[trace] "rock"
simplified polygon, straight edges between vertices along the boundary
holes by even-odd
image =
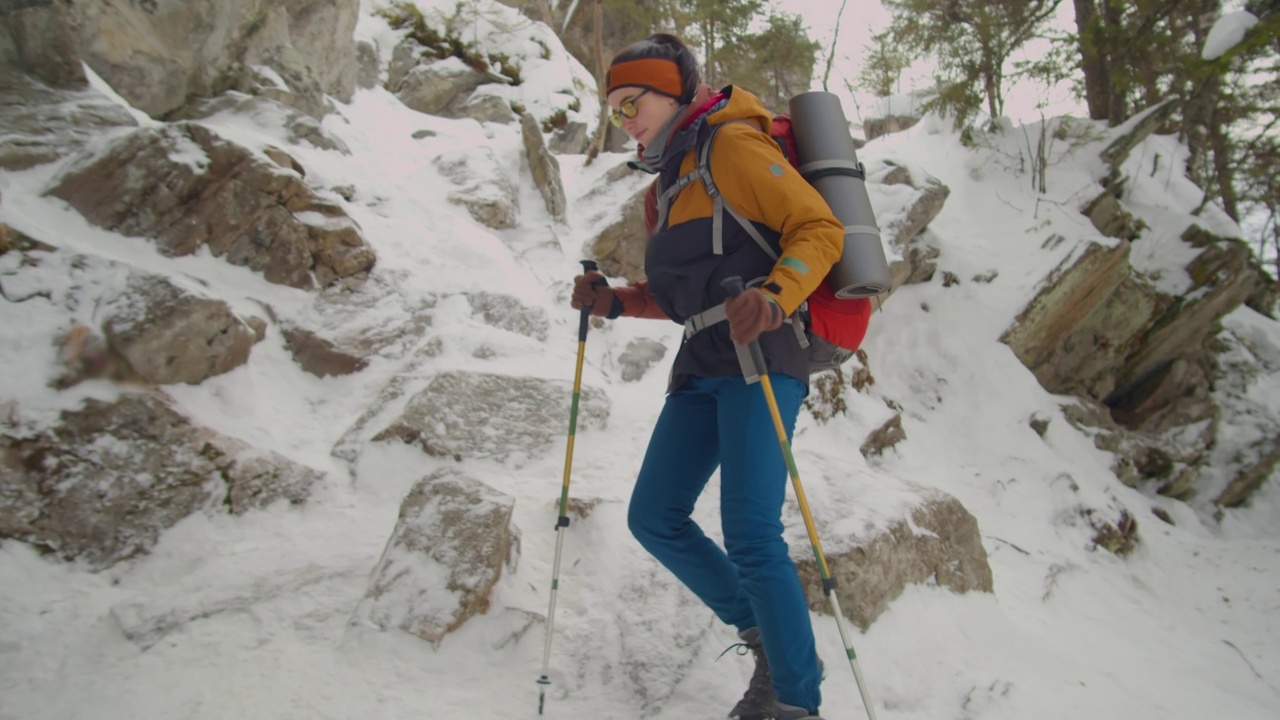
[[[910,202],[904,218],[885,229],[891,243],[901,247],[907,245],[919,235],[941,212],[950,193],[950,189],[935,178],[929,177]]]
[[[104,307],[104,334],[111,349],[123,356],[135,372],[146,381],[157,385],[175,383],[197,384],[209,378],[229,371],[245,363],[257,338],[253,329],[236,315],[223,301],[200,296],[179,288],[163,277],[151,275],[133,275],[124,294],[109,300]]]
[[[320,474],[275,454],[249,448],[245,443],[197,426],[176,411],[164,395],[128,392],[112,403],[88,399],[82,409],[63,411],[57,426],[33,436],[0,435],[0,536],[25,541],[68,560],[81,559],[97,570],[150,550],[162,531],[195,512],[228,506],[237,514],[283,498],[295,503],[304,501]]]
[[[349,156],[351,151],[342,140],[328,131],[314,118],[268,97],[251,95],[229,89],[218,97],[202,102],[192,102],[171,117],[174,121],[206,118],[221,113],[227,113],[246,117],[263,126],[278,125],[284,128],[289,142],[295,144],[306,144],[324,150],[330,150]]]
[[[480,316],[488,325],[532,338],[544,342],[548,338],[550,324],[546,311],[539,307],[528,306],[516,297],[497,293],[479,292],[466,295],[473,311]]]
[[[891,286],[895,289],[904,285],[917,284],[931,281],[937,269],[936,259],[941,255],[940,250],[935,247],[917,241],[904,248],[902,252],[902,259],[889,262]]]
[[[666,347],[663,343],[645,338],[630,340],[618,360],[621,370],[621,379],[625,382],[632,382],[640,380],[649,369],[663,359],[666,353]]]
[[[362,370],[368,365],[368,359],[357,354],[343,349],[338,344],[320,336],[311,330],[299,327],[284,327],[282,331],[287,348],[297,363],[307,372],[318,377],[341,376],[353,374]]]
[[[1143,427],[1156,431],[1199,421],[1211,415],[1208,388],[1216,373],[1207,343],[1219,332],[1221,319],[1239,307],[1269,281],[1244,242],[1234,239],[1223,239],[1205,247],[1186,267],[1193,284],[1180,297],[1164,300],[1165,312],[1152,319],[1152,324],[1142,328],[1141,345],[1125,358],[1122,366],[1113,370],[1115,389],[1104,398],[1119,421],[1131,427]]]
[[[317,117],[328,110],[325,93],[347,101],[355,89],[356,59],[353,34],[359,6],[358,0],[289,0],[282,4],[259,0],[229,3],[212,0],[151,0],[139,3],[94,2],[74,4],[77,42],[85,61],[129,103],[154,118],[165,119],[192,101],[213,97],[232,87],[265,92]],[[254,68],[267,68],[271,78],[265,82],[252,79],[265,73]]]
[[[509,174],[503,171],[492,151],[486,148],[481,153],[473,149],[466,151],[454,151],[440,155],[435,160],[436,167],[459,188],[449,195],[450,202],[465,207],[475,220],[492,229],[510,229],[515,227],[519,208],[518,192]]]
[[[122,129],[137,127],[137,122],[129,112],[93,89],[53,89],[22,75],[0,72],[0,126],[6,129],[0,136],[0,169],[19,171],[75,154],[91,141],[100,139]]]
[[[262,272],[267,281],[302,288],[323,287],[370,270],[376,258],[353,221],[338,207],[322,199],[295,174],[280,172],[273,162],[219,136],[202,125],[184,122],[139,130],[109,145],[103,152],[83,157],[58,178],[48,193],[67,201],[91,222],[112,232],[154,238],[164,255],[185,256],[204,246],[229,262]]]
[[[893,115],[880,118],[872,118],[865,121],[863,127],[866,140],[870,141],[882,136],[906,130],[912,127],[919,122],[920,118],[911,116],[899,116]]]
[[[870,433],[860,448],[861,454],[865,457],[869,457],[881,455],[887,449],[894,447],[900,442],[906,439],[906,434],[901,425],[901,413],[897,413],[884,423],[881,427]]]
[[[549,143],[549,148],[553,153],[562,154],[581,154],[586,152],[590,138],[587,125],[581,121],[571,121],[562,129],[554,132]]]
[[[921,500],[904,518],[893,521],[870,536],[858,538],[857,545],[848,551],[826,554],[830,574],[837,582],[836,592],[842,611],[852,622],[865,631],[909,583],[935,584],[958,593],[978,591],[994,592],[992,574],[976,520],[956,499],[936,491],[916,488]],[[811,610],[830,613],[829,603],[822,591],[821,577],[816,562],[806,545],[802,545],[803,554],[797,551],[793,554]]]
[[[1116,172],[1131,151],[1161,126],[1176,112],[1183,106],[1179,98],[1169,98],[1135,115],[1121,125],[1111,130],[1113,139],[1100,155],[1104,161]]]
[[[0,75],[17,80],[17,75],[24,74],[51,88],[83,89],[87,84],[73,28],[73,19],[66,3],[49,0],[0,3],[0,61]],[[0,98],[11,92],[8,80],[0,80]]]
[[[644,268],[644,255],[648,237],[644,221],[644,198],[647,188],[640,190],[623,204],[622,217],[605,228],[589,244],[588,256],[596,258],[601,272],[610,277],[622,277],[632,283],[645,279]]]
[[[1084,208],[1083,212],[1103,235],[1132,241],[1137,239],[1141,228],[1139,222],[1126,210],[1114,194],[1108,191],[1104,191]]]
[[[459,108],[456,114],[460,117],[472,118],[480,122],[488,122],[502,124],[513,124],[517,118],[516,114],[512,109],[509,101],[501,97],[495,95],[476,92],[463,104]]]
[[[570,383],[534,378],[457,371],[442,373],[434,377],[425,388],[410,399],[401,416],[372,438],[374,442],[392,440],[416,444],[429,455],[460,458],[490,458],[519,465],[523,459],[538,456],[561,444],[568,428],[570,404],[573,394]],[[579,401],[577,427],[578,433],[604,427],[609,415],[608,399],[603,392],[591,387],[583,387]]]
[[[543,197],[546,210],[555,220],[563,222],[565,218],[566,199],[558,160],[547,150],[540,127],[536,119],[530,113],[523,113],[520,119],[526,159],[529,165],[535,185]]]
[[[372,573],[368,590],[354,617],[382,630],[399,629],[436,645],[473,616],[489,611],[491,592],[518,545],[519,535],[510,524],[515,500],[492,489],[480,481],[451,470],[441,470],[419,480],[401,504],[398,522],[379,562]]]
[[[1131,269],[1128,262],[1129,243],[1122,241],[1112,246],[1084,240],[1042,282],[1040,290],[1001,338],[1036,376],[1042,386],[1054,393],[1081,393],[1100,398],[1109,392],[1108,379],[1097,370],[1126,356],[1130,339],[1162,309],[1154,297],[1135,284],[1120,294],[1126,302],[1111,304],[1112,295],[1128,281]],[[1108,355],[1114,360],[1102,361],[1101,355]]]
[[[376,46],[369,41],[361,40],[355,43],[357,71],[356,84],[360,89],[371,89],[377,85],[381,71],[380,58]]]
[[[467,98],[478,87],[489,79],[485,75],[476,71],[454,56],[445,59],[414,66],[408,70],[393,91],[405,106],[422,113],[441,116],[459,98]]]

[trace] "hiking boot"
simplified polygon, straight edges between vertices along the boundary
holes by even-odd
[[[802,708],[781,703],[777,703],[774,715],[770,716],[773,720],[822,720],[816,710],[811,712]]]
[[[742,643],[733,645],[728,649],[737,649],[740,654],[745,654],[748,650],[754,656],[755,668],[747,690],[742,698],[729,713],[729,717],[738,720],[766,720],[776,713],[777,698],[772,686],[769,664],[763,649],[759,628],[753,627],[739,633]]]

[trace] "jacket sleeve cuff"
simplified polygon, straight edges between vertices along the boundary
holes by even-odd
[[[621,316],[624,310],[624,305],[622,300],[618,293],[615,291],[612,296],[612,300],[610,308],[605,317],[608,319],[615,319]]]

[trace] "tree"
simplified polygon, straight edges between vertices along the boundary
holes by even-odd
[[[808,37],[799,16],[782,13],[770,15],[762,32],[744,37],[738,52],[728,57],[721,67],[724,78],[757,94],[767,107],[784,112],[792,95],[809,90],[820,45]]]
[[[762,0],[674,0],[672,11],[672,20],[678,35],[695,46],[704,61],[703,80],[713,87],[718,87],[728,82],[739,63],[739,54],[749,35],[750,24],[759,13],[763,5]]]
[[[878,97],[888,97],[898,89],[903,72],[911,65],[912,60],[909,54],[893,41],[890,33],[886,31],[873,36],[874,44],[865,46],[864,59],[858,75],[859,84],[864,88],[869,90]]]
[[[894,42],[910,53],[932,54],[938,62],[940,91],[936,104],[939,108],[953,112],[958,127],[967,126],[970,117],[984,104],[993,124],[1003,114],[1005,77],[1010,56],[1028,41],[1043,34],[1046,23],[1062,0],[884,0],[884,5],[893,17],[889,31]]]

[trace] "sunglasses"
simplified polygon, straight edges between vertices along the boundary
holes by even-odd
[[[632,119],[636,117],[639,111],[635,102],[649,92],[648,88],[622,102],[618,108],[610,113],[610,120],[616,127],[621,127],[624,118],[628,119]]]

